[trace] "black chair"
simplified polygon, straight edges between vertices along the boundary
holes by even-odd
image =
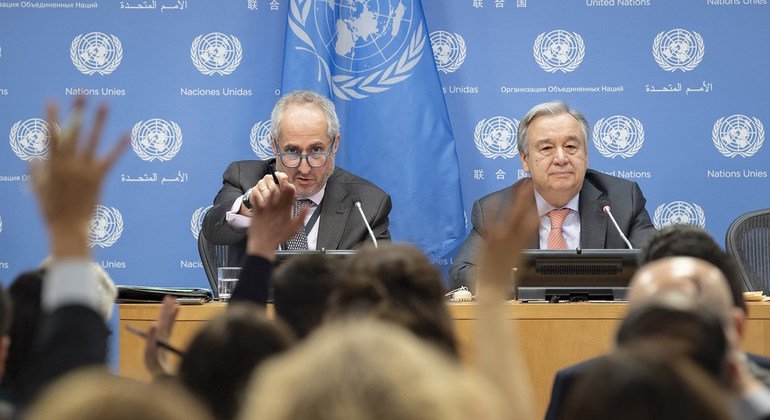
[[[215,300],[219,298],[217,276],[217,269],[220,267],[226,267],[233,266],[232,259],[233,256],[228,245],[218,245],[212,244],[206,239],[202,229],[198,237],[198,248],[199,254],[205,273],[210,285]],[[235,266],[240,266],[240,264],[235,264]]]
[[[725,242],[727,252],[734,258],[747,290],[754,291],[761,290],[766,292],[770,291],[770,208],[745,213],[733,221],[727,231]]]

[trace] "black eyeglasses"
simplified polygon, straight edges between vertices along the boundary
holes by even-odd
[[[298,167],[303,159],[307,160],[308,165],[314,168],[323,167],[327,162],[329,156],[334,149],[335,140],[332,141],[328,151],[322,152],[313,152],[306,154],[302,154],[295,152],[278,152],[277,155],[280,159],[284,167],[293,168]],[[276,149],[278,149],[277,141],[276,143]]]

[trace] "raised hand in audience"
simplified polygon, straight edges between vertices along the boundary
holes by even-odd
[[[539,228],[535,203],[531,198],[534,194],[532,183],[526,183],[513,197],[506,217],[496,222],[489,228],[478,259],[480,263],[475,282],[478,286],[479,314],[479,326],[477,334],[478,364],[481,373],[500,389],[509,405],[508,410],[515,419],[534,419],[534,412],[527,370],[519,348],[519,341],[514,329],[510,328],[503,302],[509,298],[512,285],[512,269],[518,264],[522,250]]]
[[[68,126],[63,128],[60,135],[55,128],[58,124],[58,106],[51,101],[46,107],[46,118],[50,128],[50,157],[44,161],[33,161],[31,168],[33,184],[49,234],[53,258],[89,258],[88,234],[92,213],[99,199],[101,188],[105,175],[125,149],[130,139],[124,135],[105,157],[97,157],[96,152],[107,115],[107,105],[102,105],[98,108],[92,129],[83,139],[81,135],[81,128],[86,99],[80,97],[75,100],[72,118]]]
[[[292,217],[292,209],[295,201],[296,189],[289,181],[287,175],[281,172],[276,172],[275,176],[279,183],[276,183],[272,175],[266,175],[262,180],[265,186],[259,191],[254,191],[250,196],[252,207],[252,221],[248,230],[247,249],[247,254],[259,256],[272,260],[279,245],[287,240],[299,230],[303,225],[307,209],[303,209],[298,215]]]
[[[106,105],[98,108],[92,129],[84,138],[80,138],[85,100],[79,97],[75,102],[71,121],[59,135],[55,128],[58,123],[58,107],[53,102],[46,106],[46,118],[51,127],[51,151],[48,159],[31,165],[32,181],[48,231],[53,260],[43,280],[41,306],[48,314],[41,326],[35,353],[20,394],[22,405],[29,401],[46,385],[61,376],[87,366],[105,366],[109,331],[97,310],[100,300],[95,273],[91,266],[88,236],[91,217],[98,200],[105,175],[129,143],[125,135],[105,157],[97,157],[96,152],[107,113]]]
[[[167,351],[158,345],[158,340],[169,342],[175,321],[179,308],[174,297],[170,296],[165,296],[163,300],[159,317],[148,330],[146,338],[144,359],[146,368],[153,377],[168,375],[174,374],[167,360]]]

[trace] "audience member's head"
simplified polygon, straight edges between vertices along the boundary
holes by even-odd
[[[206,420],[211,418],[206,410],[201,404],[180,388],[167,383],[161,384],[149,384],[113,375],[98,369],[87,369],[77,371],[52,384],[41,396],[29,410],[24,418],[30,420],[100,420],[104,419],[119,420]]]
[[[677,292],[664,295],[654,301],[630,311],[616,333],[616,343],[619,348],[647,345],[670,356],[684,357],[694,363],[715,380],[726,385],[727,353],[727,342],[721,320],[707,308],[694,302],[683,294]]]
[[[688,256],[708,261],[722,271],[728,283],[733,301],[733,305],[746,311],[747,307],[742,293],[744,289],[741,279],[734,261],[729,255],[725,253],[706,230],[697,226],[688,224],[673,224],[653,233],[650,237],[646,246],[641,250],[640,259],[640,266],[655,260],[667,257]]]
[[[274,297],[273,301],[276,314],[292,328],[299,339],[303,338],[320,325],[323,319],[328,298],[335,286],[340,282],[341,272],[339,261],[322,254],[299,255],[290,259],[277,268],[273,275]]]
[[[457,346],[450,317],[444,296],[445,292],[440,274],[426,256],[415,247],[406,245],[391,245],[373,249],[362,250],[349,261],[342,284],[332,300],[331,311],[336,313],[345,312],[345,308],[340,309],[341,301],[348,305],[354,312],[367,307],[372,309],[375,316],[394,322],[405,327],[420,337],[428,340],[453,355],[458,355]],[[361,299],[356,299],[356,293],[360,293]]]
[[[264,364],[256,374],[250,388],[242,419],[278,420],[396,419],[407,420],[499,419],[504,417],[499,393],[486,382],[466,371],[441,352],[400,328],[391,324],[369,319],[364,321],[334,322],[326,324],[293,350]]]
[[[735,307],[731,292],[724,274],[717,267],[702,259],[678,256],[680,257],[667,257],[653,261],[641,267],[635,274],[630,284],[628,293],[629,305],[632,309],[656,300],[663,296],[673,293],[681,294],[684,298],[709,308],[721,321],[728,344],[728,362],[727,377],[728,389],[741,401],[754,390],[761,389],[762,385],[748,372],[748,367],[741,346],[746,317],[746,312],[742,309]]]
[[[669,293],[680,293],[693,301],[709,308],[720,318],[725,326],[729,328],[733,323],[733,304],[730,291],[724,276],[717,267],[701,259],[690,257],[666,257],[646,264],[638,269],[629,285],[628,296],[629,304],[632,309],[645,304]]]
[[[13,304],[13,321],[10,326],[9,335],[11,342],[6,365],[5,375],[2,382],[2,388],[8,390],[18,390],[23,373],[27,370],[41,321],[41,294],[44,271],[40,270],[35,270],[21,273],[8,288],[8,294]]]
[[[574,391],[569,394],[564,419],[623,420],[690,420],[730,419],[727,403],[718,385],[705,373],[686,358],[671,356],[654,348],[654,347],[623,349],[597,361],[576,383]]]
[[[263,315],[263,309],[255,305],[244,303],[233,303],[224,314],[210,321],[192,341],[179,368],[179,377],[183,384],[220,419],[232,419],[240,406],[242,394],[255,367],[268,357],[281,352],[289,347],[293,339],[287,327],[280,321],[272,322]]]

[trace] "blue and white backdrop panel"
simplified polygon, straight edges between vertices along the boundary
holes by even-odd
[[[764,145],[766,124],[770,123],[770,91],[766,69],[770,63],[770,11],[766,0],[591,0],[562,2],[530,0],[423,0],[425,16],[459,158],[462,205],[468,214],[473,200],[524,177],[514,144],[518,120],[533,104],[554,99],[566,101],[585,113],[593,129],[589,141],[590,167],[639,182],[648,198],[648,208],[656,224],[691,223],[702,225],[721,241],[731,220],[744,211],[768,206],[770,150]],[[202,216],[221,184],[221,174],[229,161],[265,157],[270,111],[280,92],[289,0],[37,1],[0,1],[0,278],[6,283],[22,271],[38,264],[46,254],[44,229],[27,181],[27,162],[46,156],[48,126],[41,120],[44,101],[51,99],[68,104],[75,94],[110,103],[112,114],[105,137],[111,140],[127,130],[132,136],[132,147],[110,175],[100,207],[96,210],[91,234],[96,257],[117,282],[166,286],[207,286],[197,253],[196,238]],[[375,21],[414,4],[414,0],[334,0],[354,12],[377,11]],[[394,210],[394,217],[403,221],[422,210],[406,205]],[[374,43],[382,33],[376,26],[368,33],[359,35]],[[400,171],[396,162],[382,162],[397,177]],[[305,0],[317,9],[332,0]],[[436,260],[443,267],[451,263],[451,253]],[[423,138],[394,139],[393,148],[401,141],[418,142]]]

